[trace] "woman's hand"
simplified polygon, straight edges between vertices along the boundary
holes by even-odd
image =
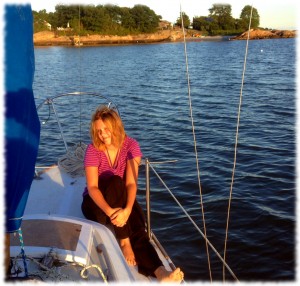
[[[110,216],[110,220],[112,224],[118,227],[123,227],[126,223],[128,219],[130,214],[129,210],[125,208],[126,209],[118,209]]]

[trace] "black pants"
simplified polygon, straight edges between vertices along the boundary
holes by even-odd
[[[123,239],[129,237],[135,257],[138,267],[139,272],[147,276],[151,275],[155,277],[154,272],[158,267],[163,265],[154,248],[150,242],[145,227],[145,220],[143,211],[137,201],[135,200],[131,213],[127,222],[123,227],[119,227],[113,226],[117,239]],[[127,193],[124,182],[119,176],[114,176],[107,180],[99,180],[99,187],[107,203],[113,208],[123,208],[126,206],[127,198]],[[82,204],[82,212],[86,218],[105,225],[110,223],[110,219],[94,202],[88,194],[84,196]]]

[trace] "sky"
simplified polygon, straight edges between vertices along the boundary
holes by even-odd
[[[4,0],[4,4],[13,3],[31,3],[32,10],[39,11],[44,9],[48,12],[55,12],[55,4],[88,4],[99,5],[111,4],[123,7],[132,7],[137,4],[145,5],[154,11],[157,15],[161,15],[163,19],[175,23],[180,14],[180,9],[189,16],[190,20],[192,20],[194,16],[207,16],[212,5],[218,3],[226,3],[231,5],[232,9],[232,16],[238,19],[244,6],[249,5],[257,9],[258,13],[260,16],[260,27],[278,29],[297,29],[299,22],[297,15],[300,11],[298,2],[300,0],[217,0],[83,0],[51,0],[45,1],[39,0],[25,1],[16,1]]]

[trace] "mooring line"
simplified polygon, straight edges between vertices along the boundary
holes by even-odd
[[[200,174],[200,169],[198,160],[198,156],[196,139],[194,121],[193,116],[192,103],[191,94],[190,81],[188,63],[187,50],[186,43],[185,30],[183,20],[183,16],[182,11],[180,5],[180,11],[182,28],[183,32],[184,44],[185,59],[186,65],[186,73],[187,77],[188,91],[189,107],[192,126],[193,139],[194,143],[195,160],[196,160],[197,173],[198,183],[200,195],[200,201],[202,213],[203,226],[206,245],[206,249],[208,262],[208,265],[210,277],[210,281],[212,282],[212,276],[210,263],[210,259],[206,232],[206,228],[204,210],[203,200],[202,196],[202,192]]]
[[[228,203],[227,221],[226,224],[225,240],[224,247],[224,254],[223,258],[225,262],[226,260],[227,242],[228,238],[229,220],[230,214],[230,210],[232,198],[233,187],[235,171],[236,167],[237,151],[238,139],[239,129],[240,119],[242,100],[243,92],[244,80],[245,76],[247,59],[248,53],[248,46],[250,37],[251,21],[252,20],[253,4],[251,7],[250,17],[249,21],[248,34],[245,53],[243,70],[241,87],[240,92],[240,98],[239,103],[237,120],[236,135],[235,139],[234,156],[233,166],[232,173],[229,198]],[[225,267],[223,264],[223,281],[225,281]]]
[[[167,185],[166,184],[161,177],[157,172],[154,167],[153,167],[151,162],[149,162],[149,165],[152,170],[156,176],[160,181],[165,188],[169,193],[174,200],[186,216],[194,226],[203,238],[215,253],[222,262],[224,266],[225,266],[232,276],[237,282],[239,282],[238,278],[236,276],[229,266],[223,259],[222,257],[213,245],[205,235],[194,221],[187,211],[185,209],[178,200]]]

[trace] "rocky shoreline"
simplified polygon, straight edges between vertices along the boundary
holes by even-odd
[[[57,37],[53,31],[46,31],[35,33],[33,39],[35,46],[71,46],[82,45],[86,46],[101,45],[126,44],[156,43],[161,42],[174,42],[183,40],[183,35],[181,29],[175,30],[164,30],[151,34],[130,35],[126,36],[102,35],[89,35],[80,37],[72,36],[61,36]],[[250,39],[260,39],[283,38],[291,38],[296,37],[296,31],[284,30],[263,30],[257,29],[255,30],[251,30],[250,35]],[[203,37],[198,35],[196,38],[189,30],[189,32],[186,37],[186,41],[196,41],[229,40],[243,40],[248,38],[248,31],[236,37],[222,36],[211,36]]]
[[[267,39],[286,38],[295,38],[296,36],[296,30],[268,30],[256,29],[252,29],[251,28],[249,37],[251,40],[260,39]],[[231,40],[246,40],[248,37],[248,30],[240,35],[235,37],[232,37]]]
[[[39,32],[34,34],[34,45],[39,46],[77,45],[98,45],[125,44],[150,43],[162,42],[167,41],[176,41],[181,37],[181,33],[179,31],[175,32],[168,30],[164,30],[156,33],[150,34],[131,35],[125,36],[103,35],[90,35],[78,37],[74,36],[63,36],[57,37],[54,32],[48,31]]]

